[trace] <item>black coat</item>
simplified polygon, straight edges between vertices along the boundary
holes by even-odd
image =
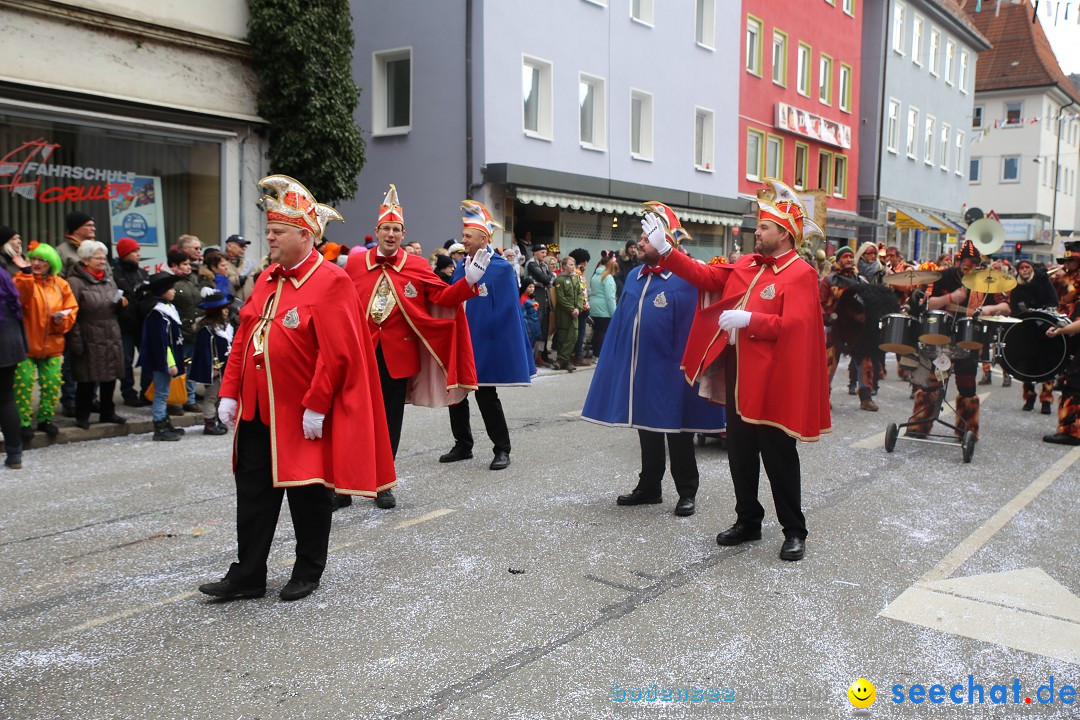
[[[1056,308],[1058,304],[1057,292],[1045,271],[1036,269],[1031,281],[1027,283],[1020,283],[1011,291],[1009,299],[1011,311],[1014,315],[1029,310],[1043,308]]]
[[[140,302],[145,291],[145,286],[148,281],[148,273],[136,263],[127,262],[120,260],[115,263],[113,269],[113,277],[118,289],[123,290],[125,296],[129,301],[128,306],[118,310],[118,319],[122,334],[137,339],[141,339],[142,326],[146,313],[144,303]]]

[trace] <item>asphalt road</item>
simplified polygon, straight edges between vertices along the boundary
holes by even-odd
[[[1062,686],[1080,687],[1080,575],[1076,569],[1080,450],[1040,443],[1054,419],[1020,410],[1020,386],[984,388],[982,436],[971,464],[962,464],[960,447],[900,442],[890,455],[882,449],[885,425],[905,420],[910,407],[906,386],[891,377],[880,387],[878,413],[864,412],[836,381],[833,433],[820,443],[800,445],[809,536],[805,560],[787,564],[776,557],[782,540],[764,477],[760,496],[767,509],[763,540],[734,548],[717,547],[714,536],[735,518],[725,452],[716,441],[697,449],[702,481],[696,516],[676,518],[674,486],[666,478],[664,505],[617,508],[614,496],[634,488],[639,460],[636,432],[594,426],[577,418],[593,371],[543,374],[531,387],[501,391],[512,433],[512,466],[503,472],[488,471],[489,450],[475,406],[476,459],[446,466],[436,461],[452,444],[446,412],[408,407],[399,459],[399,508],[382,512],[365,500],[335,514],[329,565],[321,589],[305,600],[285,604],[276,598],[292,563],[292,531],[285,511],[271,558],[269,592],[264,599],[219,603],[197,593],[197,584],[220,577],[235,554],[234,495],[229,467],[230,438],[189,433],[180,443],[152,443],[148,434],[27,450],[24,470],[0,472],[0,669],[0,718],[683,718],[852,718],[847,686],[863,677],[878,687],[869,717],[1080,718],[1080,701],[1065,705]],[[1054,702],[1043,704],[1035,694],[1053,676]],[[994,684],[1006,685],[1007,704],[993,704]],[[944,688],[934,703],[912,686]]]

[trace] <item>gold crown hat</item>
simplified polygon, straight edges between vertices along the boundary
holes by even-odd
[[[503,229],[502,225],[494,220],[491,214],[485,206],[481,203],[470,199],[462,200],[461,209],[466,213],[462,220],[464,228],[476,228],[486,233],[489,237],[493,236],[495,229]]]
[[[376,224],[376,228],[385,222],[395,222],[400,223],[404,229],[403,207],[400,204],[395,184],[390,184],[388,190],[380,207],[378,220]]]
[[[780,180],[768,177],[765,181],[775,193],[774,199],[770,202],[758,200],[759,209],[758,220],[769,220],[778,224],[791,234],[797,247],[811,237],[826,238],[823,230],[809,217],[805,206],[794,190]]]
[[[664,203],[656,201],[648,201],[643,204],[646,210],[655,214],[661,218],[665,228],[665,234],[670,242],[674,245],[679,245],[683,242],[692,240],[690,233],[683,228],[679,219],[673,210]]]
[[[259,180],[258,187],[273,190],[273,195],[263,194],[261,201],[267,213],[267,221],[280,223],[308,230],[315,236],[316,241],[321,240],[327,224],[333,220],[344,222],[343,217],[334,208],[318,203],[307,188],[294,178],[284,175],[272,175]]]

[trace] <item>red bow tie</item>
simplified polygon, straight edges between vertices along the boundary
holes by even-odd
[[[394,264],[397,256],[396,252],[393,256],[385,256],[377,252],[375,260],[377,264],[381,264],[386,263]]]
[[[769,266],[776,266],[776,258],[772,256],[765,256],[758,254],[753,255],[755,261],[758,265]]]
[[[292,278],[296,276],[296,272],[294,270],[286,269],[280,264],[275,264],[270,270],[270,277],[275,280],[281,278]]]
[[[663,269],[658,266],[642,266],[641,271],[642,275],[662,275]]]

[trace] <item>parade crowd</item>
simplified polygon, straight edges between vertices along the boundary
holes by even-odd
[[[268,253],[261,261],[244,257],[248,241],[233,234],[219,250],[185,234],[167,254],[167,269],[150,275],[141,267],[139,243],[125,237],[116,242],[113,265],[89,215],[68,213],[64,242],[24,247],[16,230],[0,227],[0,415],[8,467],[21,468],[23,442],[39,431],[55,438],[57,409],[86,429],[95,413],[101,423],[125,423],[114,402],[117,382],[124,406],[152,406],[155,441],[179,441],[184,432],[169,420],[178,413],[202,413],[204,434],[235,432],[233,463],[237,495],[237,558],[220,580],[199,586],[202,593],[221,599],[262,597],[266,592],[267,562],[282,502],[287,496],[296,537],[296,561],[280,599],[297,601],[317,589],[326,564],[332,512],[361,497],[386,510],[397,506],[395,465],[406,404],[447,409],[451,445],[439,463],[463,462],[474,458],[471,405],[475,402],[491,445],[490,471],[503,471],[511,465],[511,438],[497,389],[529,385],[539,366],[573,371],[597,363],[581,415],[587,422],[636,430],[641,451],[637,485],[615,499],[620,507],[663,503],[662,477],[670,470],[677,495],[674,514],[692,516],[699,482],[694,434],[724,436],[735,498],[735,522],[715,538],[723,546],[760,539],[765,511],[757,495],[763,465],[783,535],[779,558],[802,560],[808,531],[802,508],[798,442],[814,442],[831,430],[831,383],[842,354],[849,355],[848,389],[864,411],[877,411],[877,385],[886,374],[886,352],[897,352],[897,372],[911,383],[914,407],[906,434],[926,438],[942,407],[946,376],[926,362],[937,322],[959,327],[1038,311],[1055,313],[1044,337],[1079,333],[1080,243],[1071,243],[1053,267],[994,261],[984,293],[970,287],[985,258],[969,241],[955,255],[913,267],[891,246],[840,247],[833,257],[806,252],[812,239],[825,240],[796,193],[779,181],[767,181],[772,200],[759,199],[753,253],[702,261],[687,254],[688,233],[671,207],[646,201],[640,238],[596,259],[580,247],[559,258],[528,235],[499,250],[491,244],[501,226],[477,200],[462,200],[462,235],[425,258],[419,243],[406,240],[405,214],[394,185],[390,185],[369,236],[352,248],[325,240],[326,225],[343,218],[292,177],[274,174],[261,181]],[[1046,442],[1080,445],[1080,369],[1076,360],[1040,386],[1024,381],[1024,409],[1051,413],[1054,389],[1060,390],[1056,430]],[[990,383],[994,344],[985,330],[972,351],[954,353],[956,433],[977,441],[980,421],[976,385]],[[893,324],[901,327],[896,344],[884,342]]]

